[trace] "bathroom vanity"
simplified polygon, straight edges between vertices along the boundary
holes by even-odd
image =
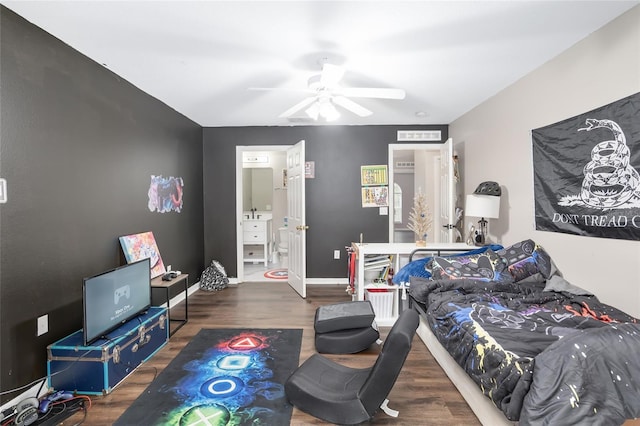
[[[243,258],[244,262],[251,262],[255,263],[262,262],[267,266],[272,249],[272,219],[270,214],[264,214],[245,212],[243,218]]]

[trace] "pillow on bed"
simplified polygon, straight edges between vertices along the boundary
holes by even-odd
[[[483,281],[503,282],[508,283],[513,282],[513,278],[505,268],[504,260],[491,249],[488,249],[484,252],[479,254],[460,256],[454,258],[434,257],[432,264],[432,279],[473,279]]]
[[[392,280],[394,284],[399,285],[403,283],[410,283],[410,277],[414,276],[428,279],[432,277],[431,268],[432,268],[431,263],[434,258],[430,256],[414,260],[403,266],[400,270],[396,272]],[[447,258],[483,253],[489,249],[498,250],[504,247],[496,244],[460,253],[456,253],[440,257]]]
[[[496,252],[498,255],[503,258],[508,270],[513,277],[514,282],[541,282],[550,278],[556,271],[552,261],[550,257],[543,248],[530,239],[517,243]]]

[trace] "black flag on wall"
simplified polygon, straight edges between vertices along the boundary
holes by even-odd
[[[534,178],[535,216],[536,229],[540,230],[595,237],[635,240],[640,240],[640,92],[586,113],[532,131]]]

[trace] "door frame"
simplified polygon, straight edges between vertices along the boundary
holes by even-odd
[[[236,146],[236,235],[237,279],[238,283],[244,282],[244,262],[243,258],[244,252],[243,241],[244,237],[243,232],[243,222],[242,218],[243,210],[243,153],[254,151],[280,151],[285,152],[294,145],[253,145],[249,146]]]
[[[388,145],[388,154],[389,196],[388,223],[389,241],[394,242],[394,214],[393,210],[394,180],[394,151],[406,150],[423,151],[432,151],[439,152],[442,146],[446,142],[442,141],[443,142],[427,143],[408,143],[410,144],[394,143]],[[434,184],[434,191],[439,193],[440,189],[440,183],[439,179]],[[435,215],[436,210],[434,205],[432,211]]]

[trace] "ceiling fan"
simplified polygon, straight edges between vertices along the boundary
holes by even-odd
[[[405,93],[404,89],[388,88],[355,88],[341,87],[339,83],[346,70],[342,67],[327,63],[322,63],[322,73],[309,77],[307,89],[293,89],[311,94],[307,97],[278,116],[282,118],[287,118],[304,109],[306,114],[313,119],[323,118],[327,121],[332,121],[338,118],[340,114],[335,105],[337,105],[361,117],[367,117],[373,112],[349,98],[357,98],[404,99]],[[256,90],[279,90],[275,88],[255,89]]]

